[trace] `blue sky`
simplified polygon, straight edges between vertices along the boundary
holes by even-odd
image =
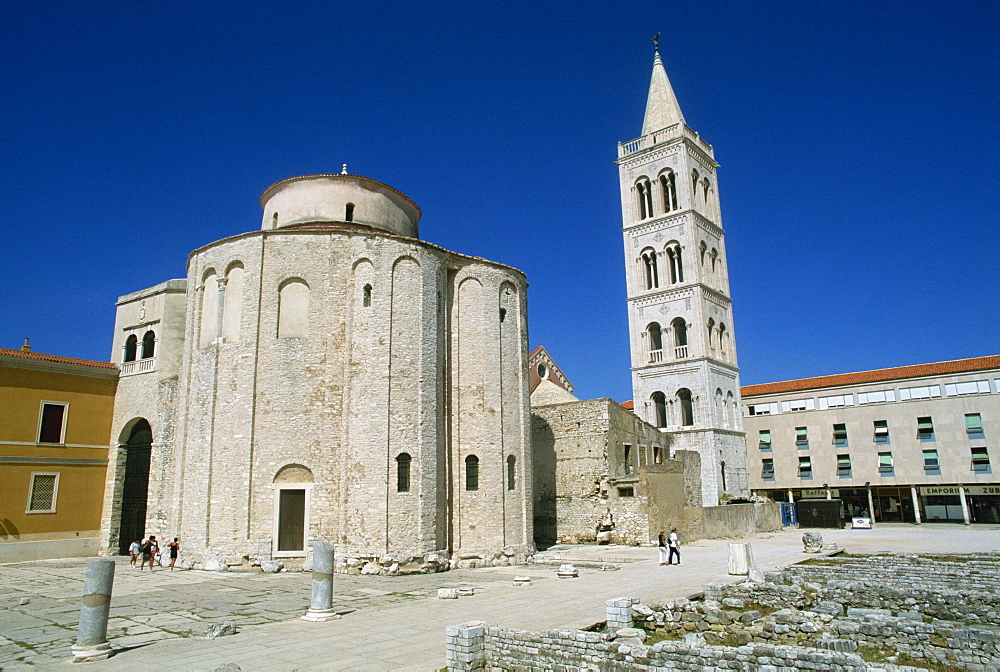
[[[631,398],[616,146],[639,135],[652,62],[651,35],[660,31],[662,56],[688,123],[715,147],[734,303],[735,332],[743,384],[1000,353],[998,283],[1000,188],[1000,3],[996,2],[660,2],[349,3],[345,2],[0,3],[0,58],[3,252],[0,291],[0,347],[17,347],[28,336],[36,351],[108,360],[116,297],[184,274],[187,254],[204,243],[260,227],[259,195],[270,183],[295,175],[348,170],[391,184],[422,207],[421,238],[450,249],[509,264],[528,274],[530,343],[545,345],[583,397]]]

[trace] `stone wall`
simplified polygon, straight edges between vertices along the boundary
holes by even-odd
[[[709,507],[705,507],[702,513],[702,529],[700,537],[714,539],[736,537],[742,537],[759,532],[781,530],[780,505],[776,503],[748,503]]]
[[[760,645],[735,647],[711,646],[678,642],[660,642],[648,647],[633,639],[619,638],[612,634],[567,630],[533,632],[502,628],[479,620],[448,628],[446,632],[446,656],[449,670],[599,670],[608,672],[673,669],[787,669],[858,670],[865,669],[864,660],[856,654],[797,647]]]

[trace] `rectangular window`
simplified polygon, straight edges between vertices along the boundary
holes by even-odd
[[[32,473],[30,489],[26,513],[55,513],[59,473]]]
[[[928,416],[926,417],[917,417],[917,437],[921,440],[934,440],[934,432],[932,418]]]
[[[833,424],[833,441],[835,445],[846,445],[848,438],[846,427],[846,424],[843,423]]]
[[[923,465],[926,470],[934,470],[939,469],[940,466],[938,454],[937,450],[923,450]]]
[[[983,428],[982,419],[980,413],[973,413],[969,414],[965,414],[966,429],[968,434],[983,434]]]
[[[990,462],[987,447],[974,447],[971,449],[972,457],[972,465],[973,471],[989,471]]]
[[[811,398],[808,399],[805,399],[786,401],[781,402],[783,412],[794,412],[810,410],[815,410],[815,400]]]
[[[39,422],[38,443],[47,443],[60,444],[64,443],[64,434],[67,408],[69,404],[54,402],[46,402],[42,401]]]
[[[772,447],[771,432],[770,430],[759,430],[759,448],[762,450],[771,450]]]
[[[767,480],[773,480],[775,476],[774,465],[773,459],[762,459],[762,479]]]
[[[879,473],[893,473],[893,465],[892,454],[889,452],[881,452],[878,454],[879,460]]]
[[[663,461],[662,450],[660,446],[653,446],[653,458],[655,464],[662,464]]]
[[[875,443],[889,443],[889,430],[887,420],[876,420],[874,423],[874,439]]]
[[[748,413],[750,416],[769,415],[777,412],[777,403],[772,403],[768,404],[759,404],[747,406]]]
[[[617,491],[618,491],[618,496],[622,498],[629,498],[634,497],[634,487],[619,487]]]
[[[631,473],[632,469],[631,464],[631,454],[632,446],[629,444],[623,444],[624,458],[624,472],[627,474]]]
[[[950,384],[945,384],[945,392],[946,396],[959,396],[979,394],[989,394],[989,380],[982,381],[973,381]]]
[[[900,388],[900,400],[903,401],[917,399],[937,398],[941,396],[940,385],[933,385],[931,386],[925,386],[906,388]]]
[[[841,454],[837,456],[838,476],[845,477],[850,477],[852,472],[850,454]]]
[[[837,395],[822,397],[819,398],[819,409],[824,410],[830,408],[835,408],[854,405],[852,393],[845,395]]]
[[[807,456],[799,456],[799,474],[800,478],[811,478],[812,474],[811,457]]]
[[[807,427],[795,427],[795,440],[797,445],[808,445],[808,434]]]
[[[888,390],[874,391],[858,393],[858,404],[862,405],[878,403],[895,402],[895,391],[891,389]]]

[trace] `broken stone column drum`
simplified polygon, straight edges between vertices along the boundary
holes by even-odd
[[[79,660],[99,659],[109,657],[112,648],[107,640],[107,629],[115,568],[115,561],[111,559],[92,559],[87,562],[76,644],[72,648],[74,657]]]
[[[729,552],[728,573],[731,575],[747,575],[750,568],[753,564],[751,544],[747,543],[731,543],[729,546]]]
[[[334,547],[323,541],[313,542],[313,566],[311,588],[311,600],[310,607],[303,619],[308,621],[317,622],[330,620],[336,617],[332,606],[334,559]]]

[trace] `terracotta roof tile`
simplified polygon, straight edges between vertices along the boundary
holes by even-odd
[[[0,348],[0,355],[4,355],[62,363],[82,365],[110,369],[118,369],[114,363],[66,357],[34,352],[26,352],[19,350]]]
[[[1000,368],[1000,354],[980,357],[949,361],[905,366],[850,373],[838,374],[778,382],[741,386],[741,393],[743,397],[846,385],[856,385],[898,379],[959,373],[988,369]]]
[[[629,400],[627,401],[619,403],[621,407],[627,410],[634,410],[634,400]]]

